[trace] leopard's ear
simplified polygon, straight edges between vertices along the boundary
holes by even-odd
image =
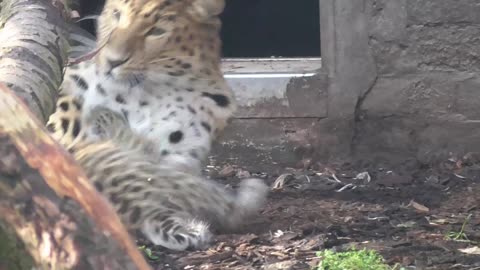
[[[225,5],[225,0],[194,0],[188,10],[191,15],[199,21],[207,21],[213,17],[215,17],[222,13],[224,9]]]

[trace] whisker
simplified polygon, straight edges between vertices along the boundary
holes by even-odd
[[[97,20],[99,16],[100,15],[89,15],[85,16],[75,21],[76,23],[87,20]]]
[[[79,57],[75,59],[71,60],[68,61],[67,66],[69,66],[77,64],[81,62],[86,61],[91,59],[105,46],[111,35],[113,31],[112,29],[108,35],[108,36],[102,44],[92,51]]]

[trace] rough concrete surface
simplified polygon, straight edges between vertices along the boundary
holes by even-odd
[[[349,157],[366,159],[378,157],[395,160],[415,158],[422,162],[429,162],[474,150],[480,150],[480,114],[479,103],[480,77],[478,73],[480,69],[480,2],[473,0],[320,0],[320,12],[322,55],[322,73],[328,74],[317,88],[328,89],[327,118],[303,118],[301,113],[295,117],[264,120],[258,119],[242,119],[242,124],[230,126],[221,145],[251,153],[271,151],[271,161],[293,165],[300,159],[309,158],[328,160]],[[239,136],[249,137],[250,143],[234,140]],[[219,146],[217,153],[220,159],[226,156]],[[289,123],[290,133],[286,132],[283,123]],[[273,154],[273,149],[282,149],[280,153]],[[294,91],[290,91],[288,99],[292,99]],[[294,149],[306,149],[299,152]],[[244,125],[251,127],[245,130]]]
[[[370,44],[378,67],[379,77],[371,92],[365,98],[359,108],[357,119],[355,145],[357,154],[382,153],[390,153],[389,157],[399,158],[412,155],[423,162],[430,162],[452,155],[480,149],[478,125],[475,120],[480,118],[478,89],[480,89],[479,65],[480,45],[480,2],[467,0],[453,1],[436,1],[432,0],[402,1],[383,1],[368,1],[367,8],[369,15],[369,30]]]

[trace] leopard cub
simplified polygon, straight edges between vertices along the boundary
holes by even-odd
[[[207,162],[213,143],[224,130],[237,108],[237,104],[234,93],[224,77],[221,67],[221,41],[220,37],[221,23],[219,16],[225,5],[225,0],[134,0],[129,1],[107,0],[97,22],[97,40],[94,53],[89,54],[91,58],[72,65],[66,68],[60,92],[63,96],[59,98],[55,112],[50,117],[47,125],[53,137],[69,149],[81,135],[85,126],[83,119],[95,106],[103,106],[124,115],[133,131],[154,142],[158,158],[181,170],[189,170],[193,173],[201,174],[201,169]]]
[[[176,250],[184,250],[189,248],[202,249],[208,246],[212,236],[211,229],[223,231],[238,228],[242,222],[255,215],[266,199],[268,188],[261,179],[247,179],[242,181],[237,191],[229,190],[217,183],[194,174],[173,170],[167,165],[163,165],[151,159],[156,148],[146,139],[131,131],[122,114],[114,112],[104,107],[95,107],[86,119],[89,130],[98,139],[83,142],[78,144],[74,153],[75,158],[86,171],[87,176],[99,192],[103,193],[110,201],[129,231],[141,231],[153,244]]]

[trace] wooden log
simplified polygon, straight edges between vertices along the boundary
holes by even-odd
[[[0,84],[0,205],[1,219],[13,229],[24,243],[35,261],[45,269],[150,269],[142,255],[136,247],[110,204],[95,189],[70,155],[49,136],[40,121],[28,110],[27,106],[6,87]]]
[[[67,62],[68,42],[65,22],[55,4],[57,0],[1,0],[0,5],[0,56],[0,105],[0,223],[8,231],[14,231],[38,265],[44,269],[150,269],[110,205],[90,184],[82,171],[68,153],[63,150],[45,131],[43,124],[53,111],[59,85],[63,75],[63,65]]]

